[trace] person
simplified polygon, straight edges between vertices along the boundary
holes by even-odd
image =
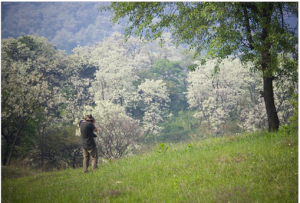
[[[98,128],[96,127],[95,120],[92,115],[85,115],[83,120],[81,120],[79,124],[80,126],[83,154],[83,172],[86,173],[88,172],[88,167],[90,158],[91,156],[92,166],[92,170],[94,171],[97,167],[97,161],[98,157],[96,145],[94,138],[94,132],[98,132]]]
[[[82,121],[81,119],[79,123],[79,128],[81,123],[82,122],[84,121],[84,117]],[[94,132],[93,135],[94,138],[97,137],[97,136]]]

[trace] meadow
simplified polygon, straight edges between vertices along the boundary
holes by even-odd
[[[298,135],[294,133],[289,133],[287,129],[282,129],[277,133],[260,132],[199,140],[188,143],[173,144],[169,143],[158,143],[155,148],[144,153],[100,164],[96,171],[83,174],[82,168],[43,173],[29,172],[28,176],[20,177],[16,174],[19,169],[2,167],[2,185],[1,189],[2,195],[1,199],[3,203],[25,202],[52,202],[177,202],[298,202]]]

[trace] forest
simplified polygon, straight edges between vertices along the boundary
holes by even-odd
[[[268,64],[264,63],[264,49],[257,48],[263,43],[255,33],[265,29],[262,25],[253,22],[259,19],[252,13],[248,16],[252,18],[253,39],[246,35],[249,45],[241,48],[239,43],[244,44],[236,33],[232,33],[232,38],[225,42],[220,39],[228,35],[223,26],[234,26],[228,24],[232,16],[223,16],[217,11],[216,15],[220,21],[218,26],[213,28],[215,35],[195,23],[182,32],[181,25],[188,22],[183,16],[174,17],[176,12],[164,16],[159,12],[164,9],[164,4],[144,6],[138,3],[137,7],[148,16],[141,17],[139,12],[131,12],[132,5],[124,5],[116,3],[105,8],[114,10],[113,22],[117,22],[127,12],[132,23],[126,33],[115,31],[103,36],[101,40],[85,46],[77,45],[71,52],[59,49],[45,37],[29,34],[18,37],[1,38],[1,134],[2,166],[17,163],[44,170],[82,167],[82,155],[79,122],[85,114],[92,114],[96,119],[96,123],[99,128],[96,140],[98,148],[99,158],[103,162],[128,156],[139,152],[148,145],[170,142],[176,143],[230,135],[237,135],[245,132],[278,130],[266,108],[267,91],[266,86],[271,83],[275,108],[280,126],[289,125],[297,110],[298,92],[298,48],[295,43],[296,37],[292,32],[286,32],[276,20],[281,20],[280,15],[272,23],[278,27],[268,30],[270,36],[266,41],[268,49]],[[192,10],[197,7],[173,4],[167,10],[177,8],[179,13],[184,13],[181,9]],[[245,4],[237,8],[250,13],[251,7]],[[164,32],[159,31],[170,25],[166,23],[171,23],[176,33],[170,29]],[[198,43],[199,39],[210,46],[205,49]],[[193,33],[189,30],[198,26],[204,29]],[[203,37],[207,32],[216,37],[208,38]],[[140,25],[151,30],[145,34]],[[161,21],[155,20],[155,12],[161,17]],[[202,24],[212,25],[208,20]],[[277,6],[273,11],[277,15]],[[270,63],[274,69],[268,69]],[[197,34],[203,31],[199,38]],[[198,37],[190,39],[191,35]],[[290,8],[287,4],[286,11]]]
[[[125,20],[119,24],[111,26],[110,20],[111,12],[100,12],[99,8],[105,5],[109,5],[109,2],[27,2],[1,2],[1,37],[4,38],[12,37],[16,38],[23,35],[36,35],[45,37],[58,49],[64,50],[69,54],[73,54],[72,50],[78,45],[85,46],[91,46],[116,31],[120,32],[124,32],[123,29]]]

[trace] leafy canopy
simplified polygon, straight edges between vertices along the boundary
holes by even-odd
[[[269,72],[270,76],[276,70],[277,64],[277,54],[292,53],[294,58],[298,57],[296,47],[297,43],[297,38],[295,34],[295,29],[290,28],[286,20],[287,16],[298,16],[298,3],[294,2],[277,2],[273,3],[259,2],[155,2],[114,2],[109,6],[100,8],[103,10],[109,9],[115,11],[111,22],[115,23],[128,15],[129,21],[125,30],[127,38],[133,34],[148,39],[154,39],[161,38],[163,32],[167,30],[172,33],[173,39],[176,44],[189,44],[191,49],[195,49],[196,53],[195,57],[200,54],[205,49],[208,57],[223,59],[230,55],[233,55],[240,58],[243,62],[254,61],[255,68],[261,69],[262,55],[267,49],[271,57],[270,64],[272,67]],[[264,31],[268,31],[268,36],[264,36]]]

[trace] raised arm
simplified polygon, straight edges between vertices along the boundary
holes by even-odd
[[[94,128],[95,126],[94,132],[97,132],[98,130],[98,129],[95,123],[95,118],[93,121]]]

